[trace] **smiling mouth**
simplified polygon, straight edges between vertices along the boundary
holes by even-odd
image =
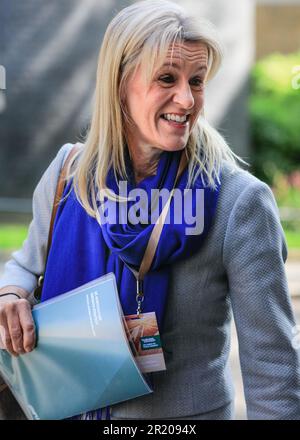
[[[185,128],[189,126],[189,123],[190,115],[187,115],[187,117],[185,121],[183,122],[178,122],[173,120],[169,120],[167,119],[162,115],[161,114],[160,119],[161,119],[171,127],[178,128]]]

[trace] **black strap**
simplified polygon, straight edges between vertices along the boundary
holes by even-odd
[[[3,294],[0,294],[0,297],[9,296],[7,295],[12,295],[16,296],[20,299],[21,299],[23,298],[19,295],[15,293],[7,293]]]

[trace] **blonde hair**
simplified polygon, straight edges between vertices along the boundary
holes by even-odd
[[[121,10],[110,22],[104,36],[99,55],[93,113],[89,130],[82,153],[79,157],[73,172],[68,175],[73,178],[73,184],[77,198],[88,214],[97,218],[95,199],[95,189],[106,192],[109,197],[113,197],[106,186],[107,171],[112,167],[115,174],[126,180],[125,151],[126,140],[124,130],[124,121],[128,117],[122,103],[121,96],[130,75],[140,66],[148,83],[151,79],[156,65],[162,63],[171,44],[176,42],[193,41],[204,43],[208,50],[208,71],[206,80],[212,79],[219,67],[222,57],[222,49],[212,25],[206,21],[196,19],[178,5],[168,0],[143,0],[135,3]],[[201,172],[210,187],[215,188],[223,160],[229,161],[233,166],[239,168],[236,159],[244,161],[233,153],[223,138],[205,119],[203,112],[191,131],[185,150],[189,165],[188,185],[192,184]]]

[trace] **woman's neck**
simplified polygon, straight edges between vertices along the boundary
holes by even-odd
[[[162,150],[151,146],[147,145],[142,147],[134,148],[129,148],[129,152],[133,167],[135,180],[137,184],[142,180],[147,177],[156,174],[157,168]]]

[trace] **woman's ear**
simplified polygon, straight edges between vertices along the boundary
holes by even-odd
[[[120,106],[123,111],[125,110],[126,106],[126,102],[124,90],[124,84],[120,84],[119,94]]]
[[[119,95],[121,104],[124,104],[124,106],[126,102],[125,85],[124,78],[123,78],[120,83]]]
[[[127,108],[125,94],[120,94],[120,106],[122,110],[122,111],[126,113],[127,112]]]

